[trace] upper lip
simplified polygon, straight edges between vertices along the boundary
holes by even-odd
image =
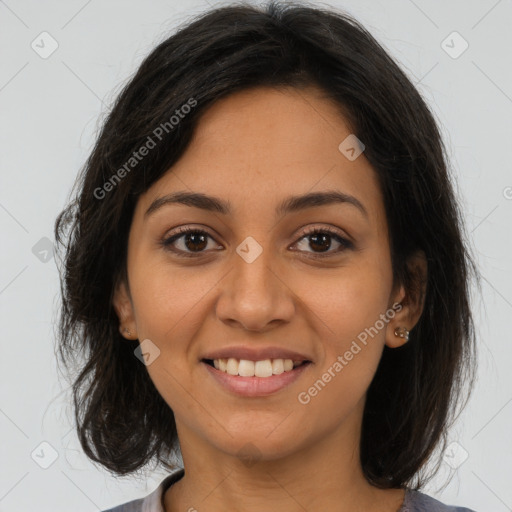
[[[285,348],[274,346],[263,347],[259,348],[243,346],[232,346],[212,351],[203,356],[202,359],[208,359],[212,360],[217,359],[221,359],[234,358],[255,361],[259,361],[269,359],[290,359],[294,361],[312,361],[308,356]]]

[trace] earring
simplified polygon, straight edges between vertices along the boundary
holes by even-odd
[[[404,327],[396,327],[394,331],[395,336],[403,338],[407,341],[409,341],[409,337],[410,331],[408,330]]]

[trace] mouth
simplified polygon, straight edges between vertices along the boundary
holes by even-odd
[[[273,376],[280,375],[286,372],[291,372],[300,367],[313,363],[308,360],[296,360],[279,358],[254,361],[246,359],[239,359],[231,357],[232,358],[206,359],[200,361],[221,372],[236,377],[247,377],[268,378]]]
[[[216,387],[218,385],[223,389],[233,395],[248,398],[266,397],[280,392],[300,379],[303,374],[307,374],[309,369],[314,364],[309,360],[277,359],[268,359],[255,361],[246,359],[224,358],[220,359],[201,359],[201,364]]]

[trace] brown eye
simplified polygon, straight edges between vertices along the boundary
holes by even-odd
[[[320,257],[329,256],[339,253],[346,249],[350,249],[354,247],[353,243],[348,240],[339,234],[337,231],[330,228],[315,228],[305,231],[297,243],[298,245],[302,240],[309,239],[308,244],[303,244],[304,250],[309,247],[315,255]],[[333,251],[329,251],[333,245],[332,242],[333,238],[338,245],[338,249]]]
[[[295,245],[302,244],[304,248],[298,248],[302,252],[309,252],[313,254],[313,257],[325,257],[337,255],[344,250],[353,248],[354,244],[342,236],[336,230],[329,228],[314,228],[305,231]],[[162,240],[161,244],[165,249],[174,252],[177,256],[190,257],[198,256],[207,252],[209,239],[214,240],[212,236],[206,231],[189,227],[179,228],[177,232]],[[335,244],[339,244],[336,250],[330,250]],[[309,239],[307,243],[301,241]],[[217,250],[221,247],[217,245]],[[310,247],[311,251],[307,250]]]
[[[181,228],[178,232],[163,240],[162,243],[163,247],[176,253],[177,255],[187,257],[194,256],[194,253],[199,254],[204,252],[208,245],[208,239],[214,240],[213,239],[208,232],[192,228]],[[181,244],[181,247],[176,246]]]

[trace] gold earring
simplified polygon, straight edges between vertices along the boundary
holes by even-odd
[[[408,330],[404,327],[396,327],[394,331],[395,336],[403,338],[407,341],[409,341],[409,337],[410,331]]]

